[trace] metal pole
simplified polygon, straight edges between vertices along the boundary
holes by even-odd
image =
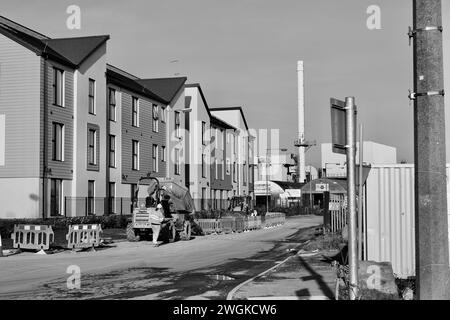
[[[414,46],[414,125],[415,183],[415,225],[416,257],[416,281],[417,295],[419,300],[449,299],[449,264],[446,165],[445,116],[443,64],[442,5],[440,0],[413,0],[414,26],[411,36],[415,37]]]
[[[350,279],[349,296],[351,300],[356,300],[358,287],[358,262],[357,249],[356,202],[356,189],[355,168],[356,148],[355,126],[356,120],[355,112],[356,110],[354,97],[346,97],[346,139],[347,161],[347,180],[348,186],[347,190],[348,204],[348,218],[349,252],[348,250],[349,257]]]
[[[269,213],[269,194],[268,177],[268,150],[266,150],[266,213]]]
[[[358,259],[362,259],[362,243],[363,245],[362,237],[363,231],[362,233],[363,227],[362,209],[363,189],[363,134],[363,126],[364,125],[360,124],[359,141],[359,179],[358,202],[358,255]]]

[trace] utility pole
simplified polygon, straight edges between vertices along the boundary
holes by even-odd
[[[416,264],[416,279],[417,295],[420,300],[449,299],[449,262],[447,206],[446,158],[444,96],[442,29],[442,23],[441,0],[413,0],[414,26],[409,35],[414,41],[414,92],[410,98],[415,100],[414,107],[414,143],[415,165],[415,222]]]
[[[355,165],[356,161],[356,118],[356,110],[354,97],[347,97],[345,102],[346,118],[346,147],[347,169],[347,187],[348,209],[348,233],[349,237],[348,242],[349,243],[348,248],[350,275],[349,294],[350,300],[356,300],[358,293],[358,253],[357,230],[356,197],[356,170]]]

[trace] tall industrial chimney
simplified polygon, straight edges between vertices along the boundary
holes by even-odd
[[[298,167],[298,182],[302,183],[306,180],[305,165],[305,145],[304,147],[305,139],[305,134],[304,111],[304,66],[303,61],[298,61],[297,65],[298,85],[298,138],[300,143],[298,149],[298,159],[297,163]]]

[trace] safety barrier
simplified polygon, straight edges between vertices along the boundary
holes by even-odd
[[[67,247],[70,249],[93,248],[100,245],[101,237],[100,239],[100,234],[102,231],[100,224],[84,224],[82,225],[70,225],[68,233],[66,236],[66,240],[68,241]]]
[[[266,213],[265,218],[264,226],[267,228],[269,227],[273,227],[283,225],[285,222],[285,214],[283,213]]]
[[[205,234],[219,233],[222,231],[221,222],[220,220],[214,219],[197,219],[195,221],[200,228],[202,229]]]
[[[220,219],[222,228],[222,231],[225,233],[231,233],[236,230],[235,223],[235,219],[232,217],[224,217]]]
[[[244,222],[244,217],[240,216],[236,216],[238,217],[233,217],[234,219],[234,227],[235,227],[234,231],[237,232],[243,232],[244,230],[245,223]]]
[[[261,217],[249,216],[244,219],[244,230],[256,230],[261,228]]]
[[[17,249],[24,249],[45,250],[49,250],[50,244],[54,242],[54,234],[51,226],[41,225],[26,225],[21,224],[17,225],[14,225],[14,230],[10,238],[13,240],[13,247]]]

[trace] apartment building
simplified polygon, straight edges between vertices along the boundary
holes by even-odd
[[[108,101],[108,111],[103,114],[108,117],[107,163],[108,167],[107,184],[107,196],[109,203],[108,213],[129,213],[133,197],[137,187],[138,180],[149,173],[153,176],[160,178],[165,178],[169,167],[168,150],[169,142],[167,138],[168,123],[167,110],[168,101],[153,92],[143,85],[139,78],[112,65],[107,65]],[[143,181],[144,186],[149,181]],[[104,201],[100,197],[99,202]]]
[[[198,210],[225,209],[233,196],[253,196],[253,179],[252,174],[253,144],[242,108],[216,109],[211,112],[200,84],[186,84],[187,77],[163,78],[141,78],[107,63],[107,51],[108,35],[86,37],[53,39],[0,16],[0,124],[0,218],[42,218],[68,216],[100,215],[113,213],[130,214],[132,201],[139,179],[150,174],[161,179],[170,179],[189,188]]]
[[[192,197],[195,201],[195,205],[197,210],[203,206],[206,209],[205,204],[202,204],[202,199],[211,199],[211,188],[210,184],[211,178],[211,174],[210,165],[212,164],[211,153],[211,136],[210,123],[211,115],[208,104],[200,84],[187,84],[185,87],[186,107],[191,110],[189,120],[189,146],[190,152],[188,158],[184,158],[189,169],[188,177],[189,185],[189,189]]]
[[[214,116],[236,128],[235,134],[233,137],[233,147],[235,151],[231,159],[233,168],[235,166],[232,183],[233,189],[235,192],[235,196],[244,197],[248,197],[254,201],[254,141],[254,137],[249,132],[249,128],[242,107],[230,107],[228,108],[212,108],[210,113]]]
[[[23,217],[33,218],[63,215],[66,210],[78,211],[81,206],[92,212],[96,212],[95,203],[73,201],[68,209],[64,204],[63,197],[93,197],[106,195],[105,184],[96,181],[105,181],[106,145],[106,120],[103,116],[106,106],[106,83],[105,74],[108,35],[89,37],[52,39],[0,16],[0,110],[0,134],[4,142],[1,147],[0,176],[0,217],[5,218]]]
[[[223,121],[218,118],[211,115],[210,121],[211,125],[211,155],[212,163],[210,167],[211,185],[211,199],[210,204],[213,210],[228,209],[230,199],[234,196],[232,181],[233,177],[232,162],[232,142],[235,134],[236,128]]]

